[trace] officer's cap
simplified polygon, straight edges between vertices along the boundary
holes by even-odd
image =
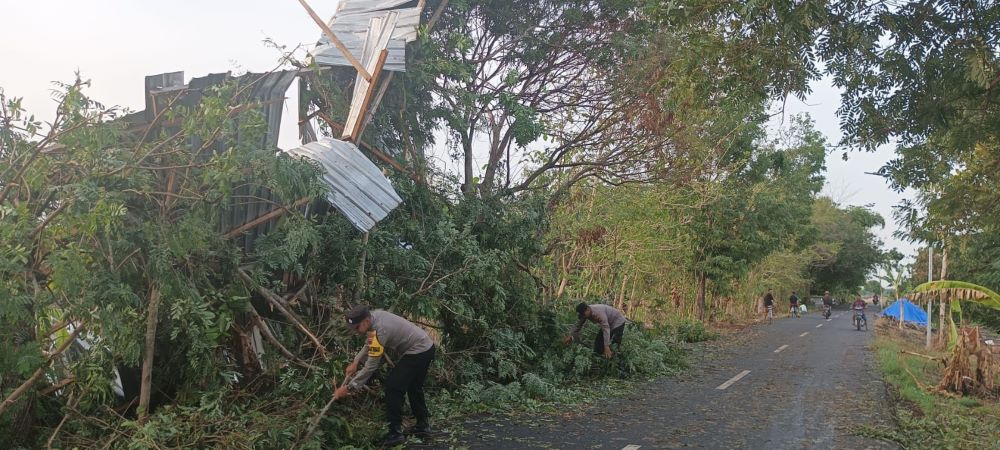
[[[370,313],[368,307],[363,305],[360,305],[355,307],[348,311],[345,315],[347,325],[352,328],[356,328],[358,324],[368,317],[370,317]]]

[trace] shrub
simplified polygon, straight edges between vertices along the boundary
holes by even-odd
[[[720,336],[718,333],[707,329],[702,322],[694,320],[686,319],[679,322],[673,327],[679,340],[689,343],[693,343],[716,339]]]

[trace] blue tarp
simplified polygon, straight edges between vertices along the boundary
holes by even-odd
[[[903,298],[883,308],[881,315],[891,317],[899,321],[901,309],[903,313],[903,320],[908,323],[914,323],[920,325],[926,326],[927,322],[927,313],[920,307],[912,303],[907,298]]]

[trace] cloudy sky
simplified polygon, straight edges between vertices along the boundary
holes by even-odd
[[[93,83],[89,95],[105,104],[138,109],[143,108],[143,79],[145,75],[184,70],[186,78],[224,71],[265,71],[276,67],[281,53],[263,42],[268,38],[290,48],[315,42],[320,32],[295,0],[175,0],[169,3],[133,0],[0,0],[0,16],[5,24],[0,28],[0,87],[9,95],[23,97],[25,107],[43,118],[49,117],[54,104],[50,97],[51,81],[72,81],[76,70]],[[880,178],[864,174],[876,170],[892,156],[892,149],[886,148],[874,153],[850,152],[846,162],[841,159],[842,150],[832,151],[828,159],[827,184],[823,192],[843,204],[870,205],[887,219],[887,227],[878,233],[888,245],[912,254],[915,246],[891,237],[896,228],[892,220],[892,208],[902,197],[891,191]],[[839,104],[839,92],[826,80],[814,82],[813,93],[803,102],[789,98],[785,115],[808,112],[832,144],[840,140],[840,132],[835,112]],[[311,4],[321,17],[329,17],[336,8],[337,0],[310,0]],[[777,116],[771,125],[781,127],[781,118]]]

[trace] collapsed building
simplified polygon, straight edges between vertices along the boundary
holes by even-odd
[[[305,158],[319,169],[328,194],[322,199],[281,199],[264,187],[241,186],[233,195],[256,200],[230,202],[219,209],[217,231],[233,241],[245,254],[252,254],[257,240],[275,229],[282,215],[293,209],[309,217],[335,211],[348,220],[359,232],[366,233],[403,202],[389,180],[359,146],[365,147],[370,155],[392,165],[388,157],[361,142],[360,138],[387,88],[392,72],[405,71],[405,45],[416,38],[424,2],[404,0],[342,0],[331,20],[321,21],[306,3],[299,1],[322,29],[321,37],[309,52],[311,68],[236,75],[228,72],[210,74],[186,80],[182,71],[145,76],[145,109],[123,116],[128,130],[137,135],[176,132],[180,125],[162,119],[170,109],[179,106],[195,111],[215,87],[234,84],[240,93],[239,102],[259,111],[267,129],[256,143],[240,142],[252,138],[240,134],[213,142],[204,155],[206,159],[239,143],[283,153],[294,158]],[[340,136],[318,136],[316,112],[299,104],[306,84],[303,77],[338,68],[350,67],[357,71]],[[264,369],[265,339],[277,345],[274,332],[287,325],[268,320],[268,316],[285,314],[289,323],[295,323],[294,315],[287,310],[301,282],[291,274],[283,274],[283,282],[290,292],[273,292],[255,284],[241,267],[241,276],[258,298],[251,302],[252,327],[247,332],[254,355],[253,362]],[[139,392],[139,369],[120,365],[115,370],[114,393],[126,399],[135,398]],[[88,351],[95,343],[80,335],[75,341],[74,351]],[[280,149],[279,136],[295,132],[295,145]],[[292,131],[282,113],[291,110],[299,113]],[[326,351],[314,340],[315,354],[325,357]],[[204,144],[192,136],[189,146],[197,149]]]

